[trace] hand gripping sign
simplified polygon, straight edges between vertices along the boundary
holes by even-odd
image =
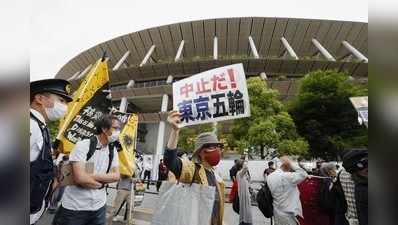
[[[181,113],[181,127],[191,125],[242,118],[250,116],[250,107],[245,75],[242,63],[221,67],[203,72],[173,83],[173,108]]]

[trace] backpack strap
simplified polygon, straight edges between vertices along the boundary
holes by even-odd
[[[192,187],[193,182],[194,184],[195,179],[197,176],[201,166],[199,164],[195,163],[195,168],[194,173],[190,184]]]
[[[43,145],[40,151],[40,154],[39,154],[44,160],[44,151],[46,147],[46,145],[50,146],[51,149],[51,143],[50,136],[48,128],[48,126],[39,119],[31,112],[30,113],[30,117],[37,122],[43,138]]]
[[[86,161],[87,161],[92,157],[95,152],[97,148],[98,140],[96,136],[94,135],[90,137],[90,141],[89,150],[86,157]],[[108,166],[106,172],[107,173],[109,173],[114,156],[114,146],[111,142],[108,146],[109,152],[109,159]]]
[[[111,142],[108,146],[109,152],[109,160],[107,169],[106,173],[110,173],[109,172],[111,168],[112,163],[114,156],[114,147],[115,147]]]
[[[89,160],[93,155],[95,152],[97,148],[98,141],[96,136],[94,135],[92,136],[91,136],[89,140],[90,140],[89,150],[86,156],[86,161],[90,161]]]

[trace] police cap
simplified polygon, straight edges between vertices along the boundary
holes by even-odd
[[[31,82],[30,85],[30,95],[33,96],[36,94],[42,93],[46,92],[55,94],[60,96],[64,98],[67,102],[71,102],[72,101],[72,97],[70,96],[71,86],[70,82],[67,81],[62,79],[43,79],[45,80],[40,80]]]

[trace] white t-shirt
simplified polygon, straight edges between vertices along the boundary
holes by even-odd
[[[85,210],[94,211],[99,209],[106,204],[106,193],[105,188],[99,189],[93,189],[85,188],[77,186],[67,186],[63,195],[62,200],[62,206],[67,209],[72,210]],[[108,145],[102,146],[98,139],[97,149],[89,160],[88,162],[94,162],[94,174],[105,174],[108,166],[109,158],[109,150]],[[88,154],[90,141],[89,138],[81,141],[77,142],[69,157],[69,162],[86,162],[87,152]],[[111,169],[119,166],[118,163],[118,155],[116,149],[113,149],[114,153],[113,159],[111,165]]]
[[[148,161],[147,161],[145,162],[144,163],[144,170],[149,171],[151,171],[153,167],[152,168],[152,163]]]

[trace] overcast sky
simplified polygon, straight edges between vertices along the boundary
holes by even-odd
[[[156,26],[193,20],[226,17],[240,17],[247,16],[304,18],[342,20],[368,22],[368,6],[366,0],[276,0],[272,1],[268,0],[160,0],[86,0],[82,1],[74,0],[39,0],[32,3],[30,51],[30,81],[54,77],[58,70],[72,58],[81,52],[101,42],[132,32]]]

